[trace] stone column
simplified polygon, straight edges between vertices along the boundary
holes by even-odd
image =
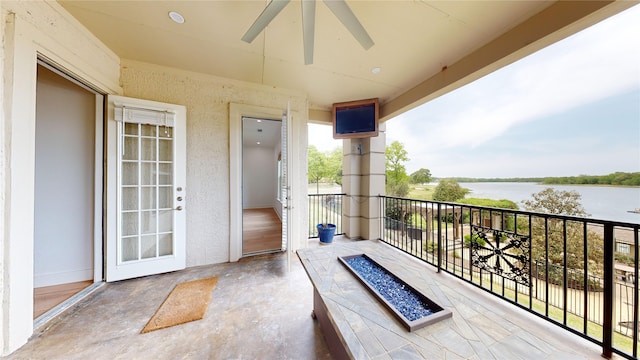
[[[343,142],[343,190],[346,194],[343,204],[343,230],[346,236],[351,239],[377,239],[380,235],[380,200],[377,195],[385,195],[385,153],[386,141],[384,124],[380,124],[378,137],[371,138],[348,139]]]

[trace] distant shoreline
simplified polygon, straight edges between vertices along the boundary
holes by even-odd
[[[609,187],[613,187],[634,188],[640,188],[640,185],[621,185],[599,184],[581,184],[559,183],[548,183],[529,181],[459,181],[459,183],[533,183],[544,186],[545,185],[552,186],[556,185],[563,186],[578,186]]]
[[[584,186],[603,186],[626,187],[640,187],[640,172],[634,172],[630,173],[622,172],[618,172],[605,175],[587,175],[556,177],[534,177],[512,178],[481,178],[459,177],[445,177],[441,178],[433,177],[434,182],[444,179],[454,180],[459,183],[505,183],[509,182],[516,183],[534,183],[542,185],[561,185]]]

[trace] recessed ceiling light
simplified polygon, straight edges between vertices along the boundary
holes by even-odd
[[[381,68],[379,67],[375,67],[371,69],[371,72],[374,74],[379,74],[381,72]]]
[[[179,13],[174,11],[170,11],[168,14],[171,19],[175,22],[179,24],[183,24],[185,21],[184,17],[180,14]]]
[[[256,142],[257,145],[260,145],[262,143],[260,142]]]
[[[262,122],[262,120],[258,119],[257,121],[258,123]]]

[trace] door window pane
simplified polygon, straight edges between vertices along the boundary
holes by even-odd
[[[172,134],[173,132],[171,127],[170,127],[163,126],[159,127],[158,133],[160,138],[172,138]]]
[[[158,181],[159,185],[172,185],[172,180],[173,164],[160,163],[159,166],[159,175],[158,173],[159,178]]]
[[[138,239],[139,238],[135,237],[122,238],[122,261],[127,261],[138,260]]]
[[[122,188],[122,210],[138,210],[138,189],[135,187]]]
[[[154,137],[156,136],[157,128],[156,126],[152,125],[142,125],[142,135],[145,136],[150,136]]]
[[[128,212],[122,214],[122,233],[121,231],[122,236],[137,235],[138,233],[138,212]]]
[[[168,209],[172,208],[172,187],[160,187],[158,188],[159,198],[159,206],[157,206],[161,209]]]
[[[156,183],[156,163],[141,163],[142,172],[141,173],[141,184],[144,185],[155,185]]]
[[[138,185],[138,163],[134,162],[126,162],[122,164],[122,185]]]
[[[141,213],[141,226],[142,234],[153,234],[157,232],[156,224],[157,212],[155,211],[145,211]]]
[[[142,138],[141,141],[141,156],[142,160],[144,160],[155,161],[157,157],[156,154],[156,139]]]
[[[154,187],[143,187],[140,189],[141,193],[141,209],[144,210],[149,210],[156,209],[156,188]]]
[[[159,142],[159,160],[162,161],[172,161],[173,159],[173,143],[171,139],[160,139]]]
[[[164,211],[159,211],[159,232],[168,232],[172,231],[173,225],[173,210],[162,210]]]
[[[130,135],[137,135],[138,133],[138,124],[134,123],[125,123],[125,134]]]
[[[172,234],[170,233],[168,234],[163,234],[159,235],[159,256],[173,255],[173,243]]]
[[[124,138],[124,145],[123,152],[122,156],[123,160],[137,160],[138,158],[138,138],[136,137],[131,137],[127,136],[125,137]]]
[[[156,257],[156,235],[152,235],[148,236],[142,236],[141,239],[141,258],[144,259],[152,258]]]

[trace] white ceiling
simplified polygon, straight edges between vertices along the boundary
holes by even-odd
[[[281,121],[250,118],[243,118],[243,147],[261,147],[273,149],[280,143],[281,133]]]
[[[411,93],[424,87],[424,82],[465,59],[486,45],[510,32],[520,24],[544,10],[549,21],[531,21],[532,27],[520,29],[519,43],[506,45],[505,56],[546,36],[545,26],[556,31],[575,19],[576,8],[587,2],[519,1],[457,1],[399,0],[377,1],[347,0],[348,4],[376,44],[368,50],[364,50],[321,0],[316,3],[314,63],[304,66],[300,0],[293,0],[250,45],[240,39],[266,5],[267,1],[59,1],[62,6],[122,58],[141,61],[255,83],[302,91],[308,94],[310,110],[328,110],[333,102],[379,97],[381,105],[401,99],[393,108],[398,109],[411,105],[427,94],[420,93],[418,97]],[[168,11],[178,11],[186,20],[184,24],[176,24],[168,18]],[[479,54],[476,61],[483,62],[492,55],[501,58],[504,54]],[[587,15],[609,5],[600,4],[584,11]],[[374,67],[381,67],[379,75],[371,72]],[[435,83],[432,87],[443,87],[448,84]],[[467,76],[478,69],[460,75]]]

